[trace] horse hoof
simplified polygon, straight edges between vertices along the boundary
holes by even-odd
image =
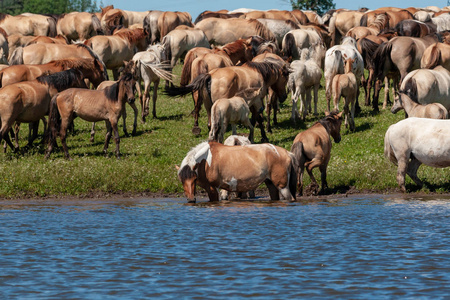
[[[192,133],[197,136],[200,135],[201,131],[200,127],[195,126],[194,128],[193,126]]]

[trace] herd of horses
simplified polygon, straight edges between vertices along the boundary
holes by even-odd
[[[134,102],[136,91],[140,102],[142,122],[149,114],[150,92],[152,88],[152,117],[157,118],[156,102],[159,82],[165,80],[165,94],[175,97],[191,94],[193,98],[194,134],[202,132],[198,124],[200,110],[204,105],[208,118],[209,141],[199,144],[189,152],[178,169],[178,175],[189,201],[195,201],[195,185],[205,188],[211,202],[224,197],[217,189],[243,193],[252,191],[263,182],[267,185],[271,199],[295,200],[298,193],[302,194],[304,168],[310,176],[314,193],[320,192],[312,171],[317,166],[321,173],[322,193],[327,188],[326,173],[331,154],[331,137],[339,143],[341,122],[352,132],[356,130],[355,120],[361,108],[359,102],[360,86],[364,87],[364,104],[372,107],[376,113],[379,109],[379,95],[383,82],[385,94],[383,109],[390,103],[389,88],[393,89],[395,97],[391,111],[395,113],[403,108],[410,119],[421,118],[420,127],[429,134],[420,136],[411,131],[411,122],[403,121],[390,127],[385,138],[385,156],[398,165],[397,183],[405,191],[404,178],[407,173],[417,184],[421,183],[416,174],[421,163],[437,167],[450,166],[450,121],[433,119],[448,119],[450,105],[450,8],[405,8],[386,7],[373,10],[361,9],[357,11],[343,9],[331,10],[322,16],[312,11],[262,11],[243,9],[232,11],[205,11],[193,22],[188,12],[157,11],[133,12],[108,6],[97,13],[76,12],[60,15],[23,14],[18,16],[0,14],[0,62],[4,64],[0,71],[0,136],[12,150],[18,151],[18,124],[30,123],[28,146],[32,147],[40,121],[44,121],[47,149],[45,156],[49,157],[60,138],[66,159],[70,158],[66,141],[67,132],[76,116],[93,124],[91,135],[93,139],[95,122],[105,121],[107,130],[103,150],[106,154],[110,138],[114,135],[116,157],[120,156],[118,122],[121,116],[124,120],[124,133],[128,134],[125,123],[127,102],[133,109],[134,119],[132,135],[136,133],[138,109]],[[304,121],[309,113],[318,114],[317,101],[323,75],[327,109],[324,118],[296,136],[290,151],[268,143],[267,133],[278,125],[277,116],[280,104],[292,93],[292,123]],[[228,125],[232,125],[234,137],[238,122],[251,129],[246,145],[222,146]],[[181,59],[183,63],[179,87],[171,71]],[[262,144],[253,144],[253,126],[260,126]],[[425,139],[431,139],[426,148],[417,144]],[[340,97],[344,98],[343,111],[339,112]],[[114,80],[109,80],[108,69],[112,72]],[[335,108],[331,112],[331,98]]]

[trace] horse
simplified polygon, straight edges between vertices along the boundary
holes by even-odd
[[[437,32],[436,27],[436,25],[422,22],[415,20],[405,19],[407,20],[403,20],[396,25],[395,30],[398,34],[398,36],[422,37],[426,36],[427,35],[432,34]]]
[[[350,36],[354,38],[356,40],[358,40],[365,37],[369,35],[377,35],[387,27],[389,22],[389,18],[387,14],[388,13],[381,13],[376,15],[375,19],[370,25],[366,26],[358,26],[351,29],[346,33],[346,36]]]
[[[403,93],[396,93],[396,97],[394,99],[394,103],[390,111],[395,114],[403,108],[408,117],[430,118],[437,119],[448,119],[448,111],[442,104],[438,103],[432,103],[424,105],[415,102],[407,95]]]
[[[391,28],[395,28],[397,24],[403,20],[410,19],[414,19],[413,15],[410,11],[403,9],[381,8],[378,9],[366,12],[363,16],[360,21],[360,26],[367,26],[374,22],[376,18],[377,15],[381,13],[385,13],[387,14],[389,18],[389,22],[388,27]]]
[[[103,30],[99,18],[94,14],[86,12],[69,12],[71,13],[63,14],[58,20],[56,26],[57,34],[65,36],[70,42],[75,41],[84,41],[94,36],[103,34]]]
[[[317,194],[318,190],[318,184],[312,172],[313,168],[318,167],[321,173],[321,192],[323,193],[328,186],[326,181],[327,171],[327,166],[331,156],[331,147],[332,149],[331,136],[337,144],[341,141],[340,129],[342,121],[342,113],[334,112],[328,113],[326,110],[325,117],[317,122],[305,131],[301,132],[295,137],[291,150],[295,157],[297,162],[298,176],[297,189],[300,196],[303,195],[303,174],[305,167],[311,179],[312,189],[314,194]]]
[[[147,48],[147,44],[145,41],[145,35],[143,29],[123,29],[118,31],[113,36],[95,36],[84,42],[84,45],[90,47],[105,64],[107,68],[112,70],[114,79],[117,79],[119,75],[118,69],[123,66],[124,62],[130,60],[136,52],[136,48],[141,51],[145,50]]]
[[[297,178],[295,159],[291,153],[283,148],[270,144],[265,144],[238,146],[226,146],[216,142],[202,142],[188,152],[180,166],[176,166],[178,177],[182,184],[186,196],[189,203],[195,203],[196,184],[206,190],[210,201],[219,201],[219,188],[234,192],[245,192],[256,189],[263,181],[268,188],[271,200],[279,200],[283,198],[289,201],[295,201],[295,191]]]
[[[400,92],[402,92],[419,104],[440,103],[448,110],[450,110],[450,71],[449,71],[441,66],[439,66],[431,70],[429,69],[422,69],[414,70],[406,75],[400,87]]]
[[[175,66],[179,58],[188,51],[193,48],[198,47],[210,48],[208,40],[204,32],[198,29],[189,29],[185,30],[181,29],[174,29],[164,36],[161,43],[164,47],[166,51],[166,55],[170,62],[172,68]]]
[[[75,117],[79,117],[87,121],[92,122],[105,121],[107,130],[103,152],[107,155],[107,150],[112,130],[114,134],[116,146],[115,154],[118,159],[120,155],[120,151],[119,147],[120,141],[117,124],[125,105],[126,100],[130,103],[134,102],[134,89],[135,81],[131,73],[124,72],[117,82],[106,88],[101,90],[88,90],[76,88],[71,88],[59,93],[52,98],[50,106],[49,119],[49,128],[50,132],[49,137],[48,148],[46,152],[45,158],[49,158],[56,143],[56,136],[59,134],[64,151],[65,158],[70,159],[66,142],[67,129],[69,125]]]
[[[145,122],[145,118],[149,113],[150,86],[153,82],[153,92],[152,99],[153,103],[152,114],[153,118],[157,118],[156,111],[156,105],[158,86],[161,78],[167,81],[173,82],[173,75],[165,69],[170,65],[162,63],[166,60],[164,47],[160,45],[153,45],[146,51],[137,52],[133,57],[132,60],[135,64],[136,71],[137,89],[140,101],[142,114],[142,121]],[[144,83],[144,91],[142,94],[140,84],[142,80]]]
[[[0,16],[0,27],[5,30],[8,35],[17,34],[37,36],[41,35],[53,37],[56,35],[56,21],[51,17],[46,16],[37,14],[30,14],[30,13],[13,16],[7,14],[1,13]]]
[[[438,42],[440,36],[433,34],[421,38],[398,36],[393,38],[387,42],[380,45],[375,52],[373,57],[375,69],[374,72],[374,80],[382,80],[387,76],[394,77],[394,82],[403,82],[404,79],[408,72],[419,68],[421,58],[426,48],[432,44]],[[380,88],[379,84],[375,84],[375,89],[373,101],[374,110],[378,110],[378,96]],[[394,84],[395,89],[398,85]]]
[[[298,10],[293,11],[281,10],[270,10],[266,11],[255,11],[247,12],[244,16],[245,19],[268,19],[287,20],[291,20],[299,25],[305,24],[308,20],[306,16],[302,11]]]
[[[347,129],[349,122],[350,124],[350,130],[353,131],[355,130],[354,116],[355,116],[355,103],[357,95],[357,91],[359,88],[356,77],[352,71],[352,65],[354,60],[350,58],[346,59],[345,66],[344,74],[337,74],[333,77],[332,84],[332,90],[334,106],[334,110],[339,110],[339,102],[342,95],[344,98],[344,103],[345,125]]]
[[[86,58],[80,59],[68,59],[52,61],[46,64],[28,65],[13,65],[0,71],[0,87],[23,81],[28,81],[33,80],[42,75],[47,75],[63,71],[69,69],[75,69],[80,70],[85,78],[86,78],[96,87],[103,81],[108,79],[102,69],[101,62],[96,59]]]
[[[150,10],[145,18],[144,17],[143,24],[144,32],[147,37],[147,41],[150,45],[160,41],[160,34],[158,26],[158,20],[159,16],[164,12],[157,10]]]
[[[432,69],[440,65],[450,71],[450,45],[442,43],[435,43],[426,48],[422,56],[420,64],[420,68]]]
[[[134,11],[124,10],[124,11],[127,16],[128,21],[128,25],[129,27],[137,24],[142,25],[145,18],[148,15],[149,11]]]
[[[289,32],[283,37],[282,46],[282,51],[283,55],[289,58],[289,60],[296,60],[300,59],[300,53],[301,49],[305,48],[309,48],[317,44],[323,44],[322,38],[317,32],[313,30],[301,29],[296,29],[298,30],[293,30]]]
[[[237,135],[236,124],[239,123],[244,125],[250,129],[249,141],[253,142],[253,127],[249,119],[250,110],[246,101],[241,97],[236,96],[231,98],[224,98],[216,100],[212,106],[211,111],[211,128],[209,134],[209,141],[217,141],[221,143],[223,142],[225,133],[229,124],[232,124],[232,131],[233,135]]]
[[[291,120],[295,123],[299,115],[297,108],[297,103],[300,96],[301,104],[300,112],[301,112],[303,121],[305,121],[307,113],[311,110],[311,91],[314,90],[314,114],[317,115],[318,92],[320,85],[320,81],[322,77],[322,71],[316,59],[313,58],[316,53],[311,47],[311,51],[308,49],[302,49],[301,60],[294,60],[290,65],[291,74],[289,75],[288,88],[292,93],[292,109]]]
[[[0,64],[8,64],[8,60],[10,48],[9,47],[8,36],[4,30],[0,28]]]
[[[282,48],[282,44],[283,38],[288,32],[292,30],[298,29],[300,28],[298,24],[291,20],[266,19],[259,18],[261,19],[257,19],[258,21],[268,28],[268,29],[272,31],[276,38],[278,47]]]
[[[44,43],[63,44],[68,45],[69,43],[66,37],[62,35],[58,35],[55,37],[39,36],[35,37],[25,44],[25,46],[27,46],[33,44]]]
[[[224,45],[242,38],[246,39],[252,36],[258,35],[265,39],[265,40],[276,41],[274,34],[261,23],[258,21],[253,19],[249,20],[245,19],[230,19],[208,18],[201,21],[195,25],[195,28],[201,29],[206,35],[210,44],[219,45]]]
[[[158,18],[158,28],[160,35],[161,41],[170,31],[174,30],[177,26],[182,25],[186,25],[190,27],[193,27],[191,15],[187,12],[178,12],[166,11],[161,14]]]
[[[450,120],[439,120],[424,118],[407,118],[389,127],[385,135],[384,144],[384,153],[385,157],[398,166],[396,179],[402,192],[406,193],[405,180],[406,173],[420,188],[424,184],[417,176],[418,169],[422,163],[431,167],[442,168],[450,166]]]
[[[333,13],[330,19],[329,24],[329,30],[331,38],[330,46],[332,47],[338,44],[339,40],[346,35],[346,34],[352,27],[360,26],[360,21],[365,12],[345,10],[341,10]]]
[[[102,11],[100,19],[101,26],[104,33],[104,34],[108,34],[108,35],[112,33],[112,30],[118,26],[122,26],[126,28],[128,27],[128,17],[124,10],[114,8],[111,4],[111,6],[107,6],[106,8],[102,8]]]
[[[324,67],[324,75],[326,83],[326,89],[327,109],[330,110],[331,90],[331,86],[333,77],[337,74],[342,74],[344,71],[344,59],[352,58],[354,61],[352,65],[352,71],[355,75],[357,80],[357,86],[359,87],[360,82],[364,72],[364,66],[363,59],[361,55],[358,51],[356,47],[356,41],[351,37],[344,37],[341,45],[337,45],[332,47],[326,51]],[[358,90],[358,94],[356,99],[355,108],[357,111],[359,108],[358,98],[359,96],[359,88]]]
[[[289,72],[287,66],[278,64],[279,62],[269,60],[264,62],[248,62],[241,66],[234,66],[215,69],[206,74],[201,74],[190,84],[185,87],[178,88],[172,87],[165,92],[170,96],[176,96],[185,95],[194,91],[199,91],[199,100],[196,104],[195,108],[197,115],[203,102],[208,114],[208,124],[210,124],[210,118],[211,106],[217,99],[226,98],[230,98],[239,94],[247,101],[252,113],[252,120],[256,119],[260,125],[262,140],[268,140],[264,130],[262,117],[258,112],[263,108],[263,99],[267,92],[267,87],[271,87],[278,98],[283,100],[287,97],[285,88]],[[194,129],[199,130],[197,121],[194,125]]]
[[[86,87],[81,72],[77,70],[68,70],[49,75],[43,75],[34,80],[16,83],[4,87],[0,89],[0,117],[1,121],[0,138],[5,140],[12,150],[16,152],[18,148],[13,146],[8,134],[14,122],[23,123],[28,123],[39,122],[49,111],[50,101],[53,96],[61,91],[71,87]],[[37,131],[29,139],[29,147],[36,137]]]
[[[194,22],[194,24],[196,24],[204,19],[209,18],[219,18],[226,19],[235,18],[239,18],[243,16],[245,14],[243,13],[234,13],[230,14],[226,12],[218,12],[206,11],[198,15]]]

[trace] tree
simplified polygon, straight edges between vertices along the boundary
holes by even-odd
[[[290,3],[292,7],[292,9],[307,10],[312,10],[316,12],[320,15],[322,15],[330,9],[334,9],[335,7],[335,3],[331,0],[290,0]]]
[[[11,0],[0,0],[0,12],[15,15],[27,12],[31,13],[42,14],[59,14],[66,13],[74,11],[83,12],[93,12],[100,11],[96,0],[21,0],[17,1]]]

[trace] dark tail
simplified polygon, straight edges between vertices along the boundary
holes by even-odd
[[[388,42],[385,42],[378,47],[374,54],[373,62],[375,67],[374,71],[375,79],[383,80],[385,76],[384,71],[386,68],[386,63],[392,63],[390,58],[392,49],[392,43]]]
[[[93,29],[96,33],[98,35],[104,35],[104,32],[99,19],[95,14],[92,14],[92,19],[91,17]]]
[[[168,36],[164,36],[161,43],[164,47],[164,50],[166,55],[166,59],[170,62],[171,62],[172,56],[170,41],[170,38]]]
[[[4,73],[2,70],[0,73],[0,88],[4,87],[2,85],[2,78]]]
[[[411,77],[401,84],[405,86],[404,87],[400,92],[405,94],[413,100],[413,101],[418,102],[417,92],[418,92],[417,88],[417,84],[415,78]]]
[[[365,14],[361,17],[360,22],[360,26],[368,27],[367,26],[367,22],[368,16],[369,15]]]
[[[185,86],[188,85],[191,77],[191,74],[192,62],[195,60],[196,56],[194,51],[188,51],[185,57],[185,58],[181,74],[180,79],[180,84],[181,86]]]
[[[295,155],[291,155],[291,163],[289,167],[290,168],[289,187],[290,192],[294,199],[295,201],[296,199],[297,190],[298,172],[298,164]]]
[[[366,38],[363,38],[358,41],[359,45],[360,43],[361,54],[364,60],[364,64],[366,67],[366,69],[374,69],[373,58],[376,50],[379,46],[380,45]]]
[[[61,118],[57,104],[57,98],[59,94],[56,94],[52,99],[50,105],[49,116],[48,129],[47,127],[48,133],[47,132],[48,138],[48,145],[52,145],[56,142],[56,138],[60,130],[61,120]]]
[[[300,168],[300,164],[303,164],[305,160],[304,154],[303,151],[303,143],[301,142],[297,142],[293,144],[290,151],[292,152],[295,159],[293,162],[295,163],[295,167],[294,168],[296,173],[295,178],[295,190],[297,189],[299,177],[298,179],[298,172]],[[290,185],[292,184],[294,183],[290,183]]]
[[[188,85],[184,87],[170,87],[164,91],[164,95],[165,94],[171,97],[182,96],[183,96],[195,91],[199,91],[199,95],[209,95],[209,99],[210,97],[210,87],[211,75],[208,73],[204,74],[201,74],[194,79],[191,84]]]
[[[47,20],[49,24],[49,28],[47,34],[50,37],[56,37],[57,33],[56,24],[56,20],[54,18],[50,17],[46,19]]]
[[[287,33],[284,38],[285,41],[284,46],[282,50],[284,56],[292,58],[296,54],[296,50],[297,48],[294,36],[290,33]],[[296,58],[298,56],[297,54]]]
[[[23,47],[17,47],[11,55],[11,56],[9,60],[9,65],[17,65],[24,64],[23,57]]]

